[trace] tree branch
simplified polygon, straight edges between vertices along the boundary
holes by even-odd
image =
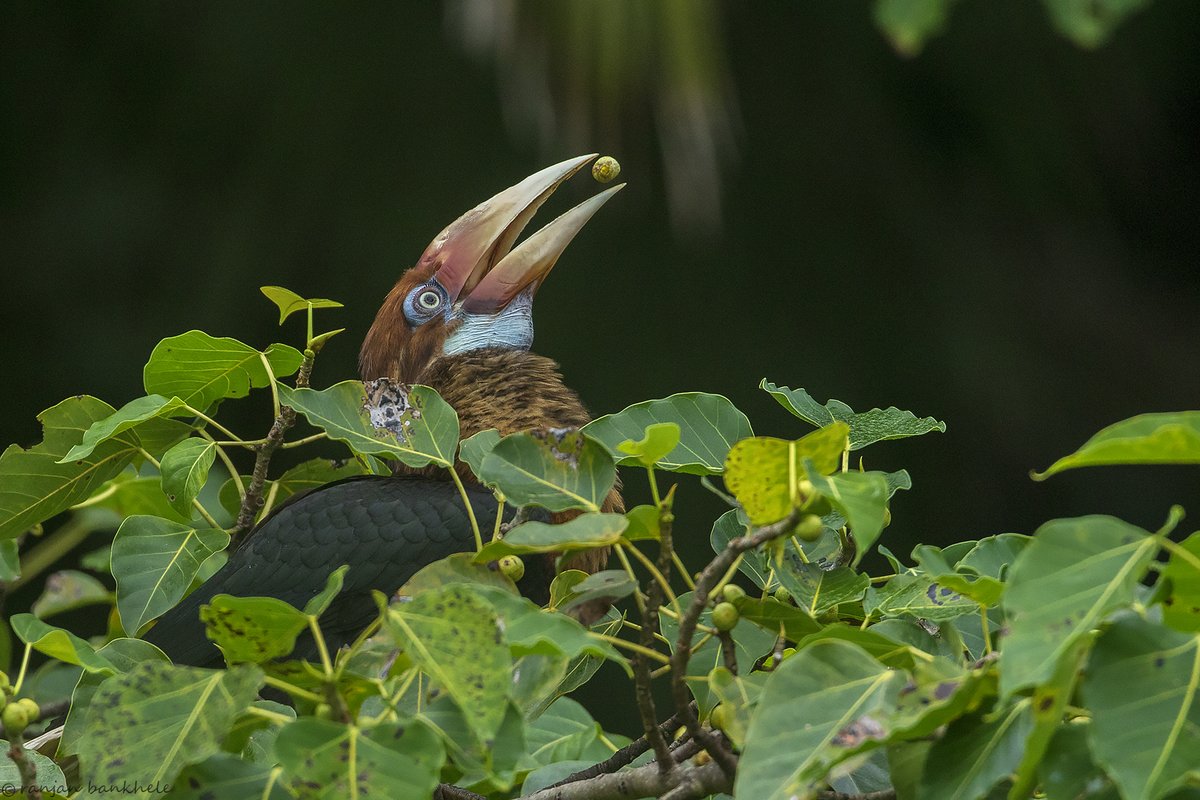
[[[628,800],[645,797],[669,797],[673,800],[689,800],[728,790],[732,782],[717,765],[711,762],[700,767],[689,763],[678,765],[674,772],[663,772],[657,764],[650,764],[630,770],[596,776],[590,779],[544,789],[527,796],[522,800]]]
[[[671,658],[672,694],[690,736],[702,744],[726,776],[732,781],[737,765],[737,757],[714,736],[700,725],[696,714],[692,711],[689,689],[686,682],[687,667],[691,654],[691,644],[699,618],[708,604],[710,590],[719,582],[738,555],[791,532],[802,514],[797,508],[786,517],[770,525],[762,527],[750,534],[733,539],[704,569],[696,581],[696,588],[690,605],[680,620],[678,635]]]
[[[264,502],[263,491],[271,458],[274,452],[280,447],[287,431],[295,424],[296,412],[290,407],[282,406],[264,442],[258,445],[256,459],[250,483],[243,498],[235,525],[230,534],[232,544],[236,544],[239,539],[254,526],[256,517]],[[295,381],[296,388],[308,387],[315,355],[312,350],[306,350]]]
[[[23,731],[14,731],[9,733],[10,741],[10,748],[7,754],[17,767],[23,791],[30,800],[42,800],[43,795],[37,781],[36,766],[25,747]]]
[[[605,760],[574,773],[547,788],[554,788],[575,782],[590,779],[603,774],[613,773],[628,765],[652,747],[649,740],[644,736],[621,749]],[[656,727],[664,737],[671,734],[681,723],[680,715],[677,713]],[[696,707],[694,702],[691,707]]]

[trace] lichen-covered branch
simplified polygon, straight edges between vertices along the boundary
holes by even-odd
[[[263,491],[271,458],[282,443],[286,432],[295,424],[296,413],[291,407],[281,406],[279,412],[262,444],[258,445],[255,463],[250,482],[242,501],[234,528],[230,531],[232,543],[235,543],[254,526],[257,515],[264,503]],[[297,373],[295,384],[297,388],[308,387],[316,354],[311,350],[305,350],[304,359]]]
[[[711,762],[702,766],[687,763],[679,765],[671,772],[664,772],[654,763],[630,770],[596,776],[588,780],[547,788],[528,796],[522,800],[629,800],[646,797],[670,797],[674,800],[689,800],[728,790],[732,782],[717,765]]]
[[[794,510],[786,518],[732,540],[705,568],[697,579],[692,601],[680,621],[677,639],[671,658],[672,693],[678,710],[690,736],[702,744],[719,767],[731,780],[736,770],[737,758],[716,736],[701,726],[692,706],[686,679],[692,641],[699,618],[708,604],[709,592],[721,579],[739,554],[757,547],[771,540],[787,534],[793,530],[801,515],[800,510]]]

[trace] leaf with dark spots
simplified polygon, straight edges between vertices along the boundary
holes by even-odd
[[[201,761],[217,753],[237,714],[251,702],[262,683],[262,672],[254,667],[240,667],[227,671],[174,666],[153,660],[139,663],[128,672],[109,677],[97,690],[77,745],[84,776],[98,786],[136,780],[149,784],[171,782],[183,766]]]
[[[284,771],[283,780],[296,796],[308,800],[340,800],[351,797],[387,798],[391,800],[428,800],[437,785],[445,754],[442,744],[429,728],[419,722],[387,723],[365,730],[356,726],[308,717],[289,724],[281,730],[276,743],[276,752]],[[395,732],[398,727],[407,730],[402,742]]]
[[[503,719],[507,702],[507,688],[511,680],[512,657],[507,646],[496,642],[499,619],[490,605],[464,585],[451,585],[422,592],[409,602],[399,604],[386,612],[386,627],[398,644],[421,670],[447,691],[467,715],[472,729],[480,739],[486,741],[493,738]]]

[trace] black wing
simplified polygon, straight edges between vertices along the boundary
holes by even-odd
[[[175,663],[209,667],[224,663],[220,651],[206,638],[198,608],[217,594],[278,598],[299,608],[323,589],[328,575],[340,565],[349,564],[343,590],[321,619],[321,629],[331,650],[351,641],[378,613],[370,592],[375,589],[390,595],[422,567],[454,553],[474,550],[473,533],[461,498],[452,483],[421,478],[389,477],[361,477],[332,483],[286,502],[259,524],[219,572],[163,617],[144,638],[161,648]],[[476,488],[467,490],[478,521],[489,532],[496,513],[496,501],[489,491]],[[310,639],[298,642],[295,656],[308,657],[314,653]],[[522,585],[532,578],[546,582],[546,576],[527,576]]]

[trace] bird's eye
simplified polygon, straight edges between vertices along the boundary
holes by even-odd
[[[436,309],[440,306],[442,301],[441,296],[436,292],[431,290],[427,290],[420,293],[417,298],[417,304],[422,308],[428,310],[432,310]]]

